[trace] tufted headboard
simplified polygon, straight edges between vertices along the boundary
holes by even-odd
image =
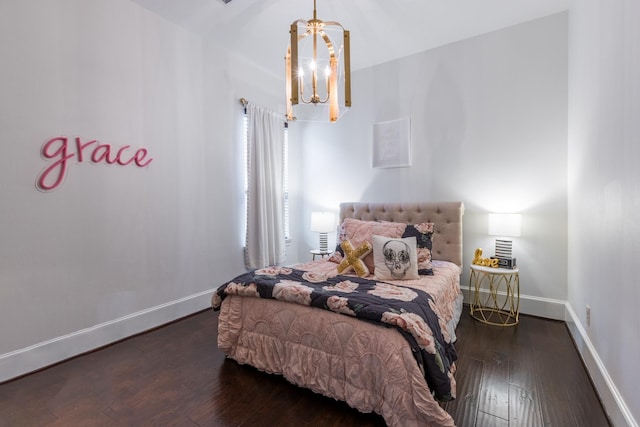
[[[437,260],[443,260],[452,262],[462,267],[463,250],[462,219],[464,212],[464,204],[460,202],[434,202],[412,203],[380,203],[346,202],[340,204],[340,223],[346,218],[351,218],[369,221],[387,221],[414,224],[425,222],[435,222],[435,232],[433,238],[432,259]]]

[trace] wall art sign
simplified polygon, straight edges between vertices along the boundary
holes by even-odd
[[[410,135],[410,118],[405,118],[396,120],[377,123],[373,124],[373,152],[372,165],[376,168],[383,168],[406,167],[411,166]]]
[[[63,182],[70,166],[69,162],[75,160],[78,164],[82,164],[85,160],[95,164],[102,163],[112,165],[126,166],[132,164],[141,168],[148,166],[153,159],[148,157],[148,150],[144,148],[133,149],[128,144],[116,149],[109,144],[101,143],[96,140],[83,141],[80,137],[76,137],[72,140],[64,136],[57,136],[46,141],[42,146],[41,155],[44,159],[51,162],[38,176],[36,180],[36,187],[42,191],[50,191],[55,189]]]

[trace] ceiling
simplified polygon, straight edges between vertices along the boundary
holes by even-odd
[[[351,33],[351,60],[352,70],[357,70],[464,39],[567,10],[569,0],[342,0],[317,0],[317,17],[325,21],[337,21]],[[284,71],[284,57],[288,44],[290,24],[295,20],[312,18],[313,0],[233,0],[226,4],[221,0],[131,0],[147,9],[197,34],[216,40],[233,51],[252,60],[259,67],[279,73]]]

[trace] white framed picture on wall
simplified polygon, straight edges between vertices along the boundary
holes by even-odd
[[[411,166],[410,118],[403,118],[395,120],[376,123],[373,126],[373,150],[372,166],[375,168],[383,168],[406,167]]]

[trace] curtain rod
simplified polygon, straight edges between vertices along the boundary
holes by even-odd
[[[246,108],[249,103],[249,101],[245,98],[243,97],[238,100],[245,109],[245,114],[246,112]],[[288,120],[285,114],[285,126],[288,126]]]

